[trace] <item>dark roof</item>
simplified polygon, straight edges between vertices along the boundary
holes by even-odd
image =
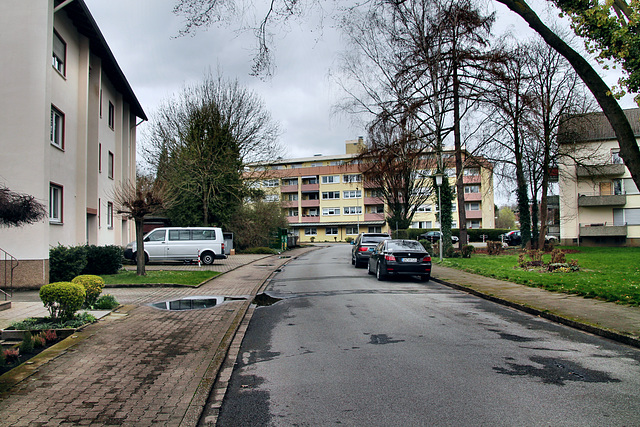
[[[90,50],[101,58],[103,69],[118,91],[123,94],[124,99],[130,106],[131,112],[144,120],[148,119],[122,71],[119,66],[104,37],[84,1],[85,0],[74,0],[62,9],[69,17],[77,29],[79,33],[87,37],[90,42]],[[62,1],[56,0],[56,7]]]
[[[559,133],[559,143],[565,143],[611,140],[616,138],[614,131],[603,112],[569,116],[561,123]],[[640,108],[623,110],[627,117],[636,137],[640,137]]]

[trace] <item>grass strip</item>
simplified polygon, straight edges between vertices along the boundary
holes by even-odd
[[[526,270],[518,267],[518,254],[491,256],[484,254],[473,254],[471,258],[448,258],[443,261],[443,265],[486,276],[552,291],[578,295],[589,298],[597,298],[602,300],[635,306],[640,305],[640,248],[624,247],[559,247],[566,251],[566,260],[576,259],[581,269],[575,272],[550,272],[537,268]],[[542,260],[546,263],[550,262],[551,254],[545,254]]]
[[[175,284],[189,286],[195,286],[222,273],[211,271],[181,271],[149,270],[145,276],[138,276],[135,271],[122,271],[117,274],[111,275],[106,275],[100,276],[105,280],[105,284],[109,285],[128,284],[137,284],[141,285],[148,284]]]

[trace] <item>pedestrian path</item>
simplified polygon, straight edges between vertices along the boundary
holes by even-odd
[[[16,384],[6,384],[13,379],[0,377],[0,426],[55,425],[63,424],[148,426],[155,424],[174,426],[192,426],[197,424],[218,371],[235,332],[250,306],[253,297],[261,289],[272,273],[290,259],[275,255],[252,260],[247,257],[242,268],[234,268],[198,288],[168,288],[172,293],[161,297],[171,299],[177,296],[198,295],[244,297],[205,310],[175,311],[162,310],[149,306],[161,296],[153,292],[137,299],[103,320],[86,328],[67,341],[70,345],[58,357],[43,364]],[[294,258],[313,248],[298,248],[286,253]]]
[[[550,292],[539,288],[533,288],[438,265],[434,263],[432,271],[433,279],[501,303],[574,327],[635,346],[640,347],[640,307],[627,306],[563,293]]]

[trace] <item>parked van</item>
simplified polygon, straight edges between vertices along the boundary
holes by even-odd
[[[197,261],[199,256],[202,263],[208,265],[213,263],[215,259],[226,259],[223,234],[221,228],[211,227],[166,227],[154,229],[144,236],[145,262],[154,261]],[[126,246],[124,253],[125,259],[136,260],[136,244],[134,240]]]

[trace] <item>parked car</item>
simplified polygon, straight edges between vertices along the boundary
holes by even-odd
[[[431,243],[439,242],[441,238],[440,236],[440,232],[438,231],[429,231],[419,236],[420,239],[428,240]],[[451,238],[453,244],[455,244],[459,242],[459,238],[456,236],[452,235]]]
[[[426,281],[430,280],[431,268],[431,256],[418,241],[413,240],[390,239],[379,243],[371,254],[368,263],[368,274],[375,274],[378,280],[383,280],[390,275],[404,275],[419,276],[422,281]]]
[[[154,261],[180,261],[191,262],[200,260],[205,265],[213,264],[215,259],[226,259],[223,234],[221,228],[211,227],[164,227],[152,230],[144,236],[144,242],[145,262]],[[125,258],[135,261],[137,256],[137,244],[135,241],[126,245],[124,253]]]
[[[519,230],[514,230],[504,234],[503,241],[506,245],[511,246],[516,246],[520,245],[522,240],[521,235],[521,231]]]
[[[382,241],[391,237],[387,234],[383,233],[360,233],[354,242],[352,242],[353,247],[351,257],[351,263],[357,268],[366,264],[372,251]]]

